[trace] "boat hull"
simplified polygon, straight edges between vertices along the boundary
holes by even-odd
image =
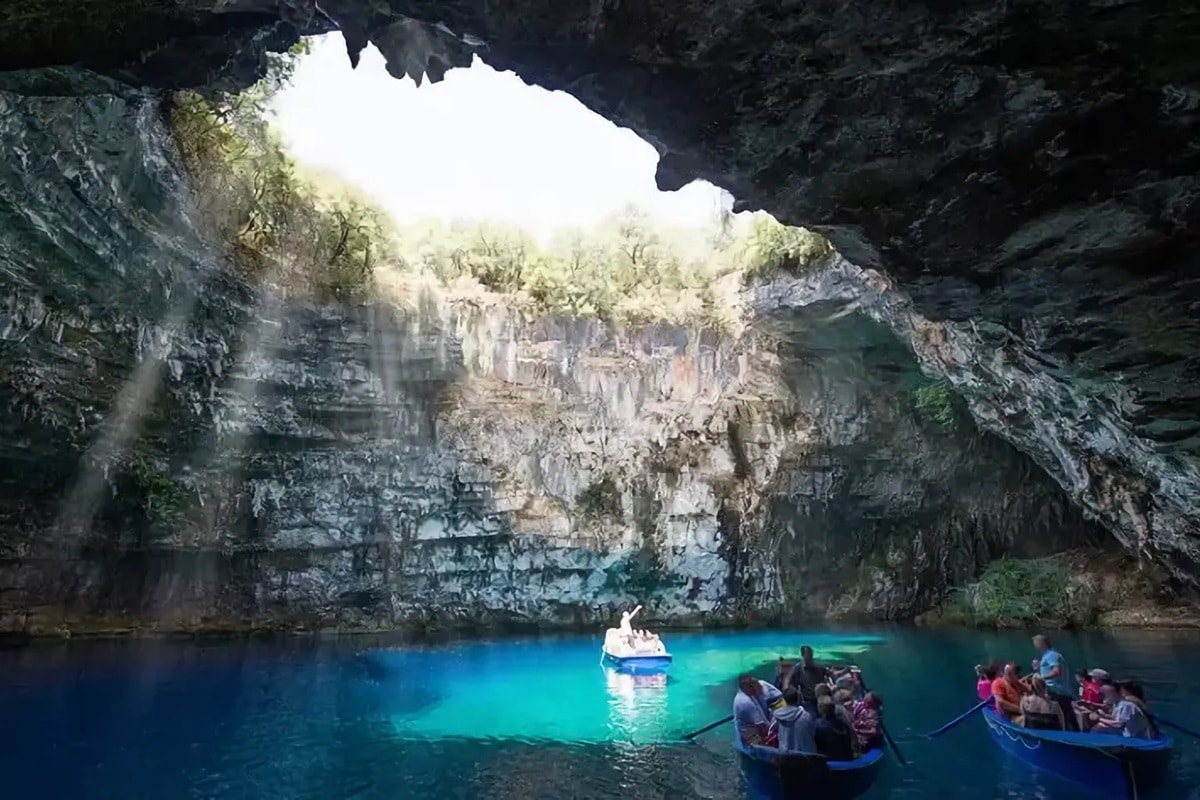
[[[669,668],[672,658],[670,654],[621,656],[616,656],[602,650],[602,662],[613,667],[619,671],[631,673],[645,673],[664,672]]]
[[[754,746],[746,747],[735,734],[734,746],[739,754],[742,775],[751,800],[852,800],[865,794],[878,779],[885,759],[883,749],[873,749],[856,760],[843,762],[831,761],[805,754],[785,753],[773,748]]]
[[[982,710],[993,743],[1008,755],[1042,771],[1086,789],[1094,796],[1116,800],[1134,800],[1144,797],[1160,787],[1167,779],[1174,742],[1168,736],[1154,740],[1132,739],[1110,734],[1090,734],[1026,729],[1011,722],[989,707]]]

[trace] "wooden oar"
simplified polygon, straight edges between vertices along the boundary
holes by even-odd
[[[1159,723],[1165,726],[1198,739],[1200,739],[1200,732],[1188,728],[1184,726],[1169,720],[1157,714],[1150,715],[1146,715],[1154,722]]]
[[[881,715],[880,720],[880,730],[885,740],[902,766],[908,767],[908,762],[903,755],[888,731]],[[861,671],[859,673],[859,682],[865,694],[870,691],[866,684]]]
[[[981,701],[969,710],[953,720],[934,731],[926,734],[926,738],[935,738],[955,727],[964,721],[976,712],[992,702],[992,698],[990,697]]]
[[[695,731],[684,735],[683,739],[692,740],[702,734],[721,726],[733,720],[734,716],[730,715],[724,718]]]

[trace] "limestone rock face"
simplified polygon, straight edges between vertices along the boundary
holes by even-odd
[[[1196,248],[1200,206],[1200,72],[1195,55],[1200,16],[1191,5],[1101,0],[1066,5],[1053,2],[926,4],[735,1],[661,3],[504,0],[418,3],[407,0],[225,0],[113,0],[100,7],[82,0],[31,0],[0,13],[0,69],[82,63],[137,85],[238,88],[260,74],[266,49],[282,49],[301,35],[341,28],[352,60],[370,40],[386,55],[392,73],[436,80],[477,54],[540,85],[570,92],[594,110],[640,133],[660,151],[659,183],[670,189],[702,176],[735,192],[745,207],[766,208],[782,220],[824,230],[850,262],[874,271],[911,308],[915,344],[926,368],[946,374],[984,424],[1029,454],[1132,551],[1152,559],[1185,583],[1197,584],[1200,492]]]
[[[707,622],[856,613],[899,619],[921,612],[1000,553],[1035,555],[1099,542],[1100,535],[1028,458],[976,426],[953,395],[918,371],[899,296],[839,259],[803,279],[780,276],[750,292],[757,314],[741,336],[666,326],[617,329],[592,320],[528,319],[503,306],[414,297],[408,305],[313,307],[250,291],[204,243],[194,225],[153,96],[74,71],[12,77],[0,96],[2,135],[12,154],[0,167],[1,384],[8,410],[0,443],[0,608],[9,627],[243,626],[378,627],[402,624],[594,623],[639,600],[658,621]]]

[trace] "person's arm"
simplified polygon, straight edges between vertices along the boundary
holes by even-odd
[[[785,687],[795,686],[799,686],[799,677],[802,666],[802,662],[796,662],[789,671],[785,682]]]
[[[1000,693],[994,690],[993,691],[993,698],[996,706],[1001,710],[1010,714],[1020,714],[1020,708],[1016,705],[1004,699]]]
[[[639,604],[630,614],[631,621],[633,617],[641,610],[642,606]]]

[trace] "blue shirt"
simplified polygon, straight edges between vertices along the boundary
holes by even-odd
[[[1122,726],[1122,732],[1125,737],[1150,738],[1150,730],[1148,721],[1138,706],[1130,701],[1122,699],[1114,705],[1114,717]]]
[[[1054,695],[1069,696],[1073,694],[1069,682],[1069,674],[1066,663],[1061,654],[1053,649],[1049,649],[1040,655],[1039,673],[1045,680],[1049,692]],[[1060,673],[1056,678],[1050,678],[1049,674],[1055,666],[1059,667]]]

